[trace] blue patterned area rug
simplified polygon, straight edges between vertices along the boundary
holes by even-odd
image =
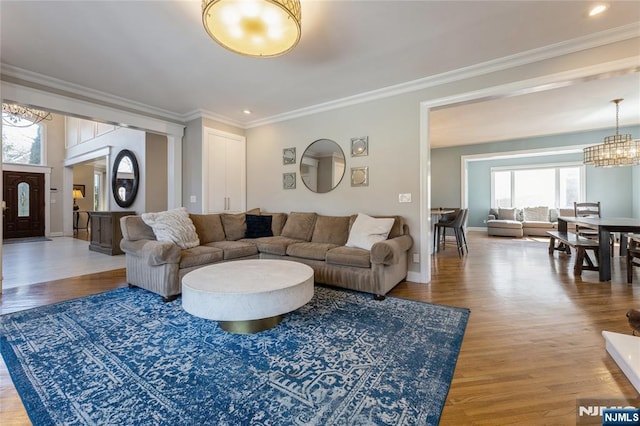
[[[62,424],[135,425],[433,425],[438,423],[448,392],[469,315],[469,310],[393,298],[375,302],[369,295],[318,287],[312,301],[297,311],[286,315],[281,324],[270,330],[252,335],[227,334],[214,322],[191,316],[182,309],[180,299],[170,303],[161,302],[160,297],[140,289],[123,288],[84,298],[0,316],[0,350],[32,422],[36,425]]]

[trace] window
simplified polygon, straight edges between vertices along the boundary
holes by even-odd
[[[40,124],[34,124],[28,125],[28,120],[23,120],[25,127],[16,127],[5,125],[2,128],[2,161],[6,163],[41,165],[44,163],[43,152],[43,126]]]
[[[584,166],[580,164],[568,164],[566,165],[550,165],[530,166],[518,168],[491,168],[491,175],[492,207],[521,207],[548,206],[552,208],[569,207],[575,202],[582,201],[584,192]]]
[[[103,206],[105,205],[103,198],[104,176],[104,172],[100,171],[94,171],[94,188],[93,207],[94,211],[100,211],[104,210]]]

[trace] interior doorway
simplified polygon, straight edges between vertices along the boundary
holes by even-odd
[[[36,173],[13,171],[3,171],[3,198],[6,207],[3,211],[3,239],[37,237],[44,237],[45,233],[45,177],[43,173]]]

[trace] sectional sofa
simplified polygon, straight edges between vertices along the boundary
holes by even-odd
[[[574,216],[574,212],[573,208],[563,208],[559,209],[544,207],[526,207],[524,208],[507,208],[491,209],[486,222],[489,236],[505,236],[512,237],[535,236],[547,236],[546,231],[557,229],[557,220],[558,216]]]
[[[387,217],[388,235],[361,236],[361,216],[371,218],[365,215],[335,216],[320,215],[313,212],[266,213],[256,210],[245,213],[233,214],[187,214],[197,235],[195,241],[186,245],[169,241],[162,235],[161,228],[149,226],[142,215],[125,216],[121,219],[122,239],[120,246],[125,253],[127,281],[131,285],[143,288],[161,295],[165,301],[171,300],[181,293],[181,279],[187,273],[201,267],[219,262],[256,258],[269,259],[285,259],[304,263],[313,268],[315,282],[373,294],[377,298],[381,298],[397,284],[406,278],[408,267],[408,253],[413,243],[408,228],[401,216]],[[180,227],[170,226],[170,231]]]

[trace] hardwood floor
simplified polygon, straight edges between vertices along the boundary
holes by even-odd
[[[584,271],[581,278],[573,276],[573,258],[559,253],[548,256],[546,239],[533,240],[487,237],[484,233],[469,232],[470,254],[460,259],[453,245],[434,256],[432,284],[426,285],[402,282],[389,295],[428,302],[471,308],[471,313],[452,384],[441,420],[441,425],[495,425],[499,424],[556,425],[576,425],[576,400],[584,398],[626,399],[630,405],[640,406],[640,398],[633,387],[604,349],[603,330],[631,334],[625,314],[632,307],[640,308],[640,268],[634,272],[634,285],[626,285],[626,269],[622,258],[613,258],[611,282],[599,283],[597,271]],[[83,296],[126,285],[124,270],[96,274],[9,290],[1,296],[0,313],[7,313]],[[3,425],[30,424],[3,362],[0,366],[0,420]]]

